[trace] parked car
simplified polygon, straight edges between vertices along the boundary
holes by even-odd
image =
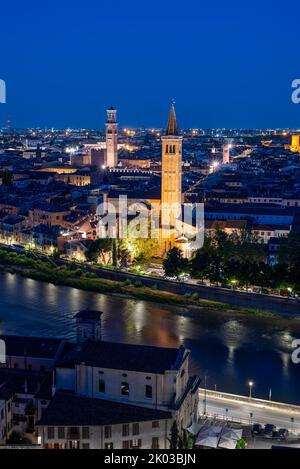
[[[255,424],[253,424],[252,429],[252,435],[257,435],[261,434],[262,430],[262,425],[257,423]]]
[[[266,424],[264,430],[264,436],[267,438],[273,438],[274,435],[276,431],[276,426],[272,424]]]
[[[289,434],[289,431],[288,430],[284,428],[281,428],[275,433],[275,437],[279,439],[280,440],[286,440]]]

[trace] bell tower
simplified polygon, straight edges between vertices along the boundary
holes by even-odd
[[[117,125],[118,127],[117,120],[117,110],[111,107],[107,110],[106,131],[106,151],[105,166],[113,168],[117,166],[118,160],[118,144]]]
[[[175,221],[181,212],[182,196],[182,137],[178,135],[178,131],[175,112],[174,103],[172,103],[169,115],[166,131],[164,136],[162,136],[162,162],[161,185],[161,201],[162,209],[161,214],[162,236],[165,249],[168,249],[174,245],[174,233]],[[171,230],[166,227],[170,226]],[[169,242],[165,240],[169,238]]]

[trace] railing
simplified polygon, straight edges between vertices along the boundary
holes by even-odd
[[[206,392],[206,397],[210,397],[212,398],[229,400],[239,402],[244,402],[249,404],[267,408],[280,410],[284,410],[285,412],[296,413],[300,413],[300,406],[284,403],[256,398],[238,395],[210,390],[206,390],[202,388],[199,388],[199,396],[203,397]]]

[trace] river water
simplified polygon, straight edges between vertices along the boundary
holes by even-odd
[[[255,397],[268,398],[270,387],[272,391],[272,399],[292,403],[300,404],[300,364],[296,365],[291,362],[292,343],[293,339],[300,337],[300,322],[290,320],[251,318],[207,311],[198,311],[137,300],[99,294],[40,282],[7,273],[0,273],[0,316],[2,332],[7,334],[63,337],[75,339],[74,312],[84,308],[96,309],[103,311],[102,321],[103,339],[112,341],[173,347],[183,343],[192,350],[192,370],[202,376],[207,375],[207,384],[208,388],[243,394],[248,394],[247,383],[250,379],[254,381],[253,393]]]

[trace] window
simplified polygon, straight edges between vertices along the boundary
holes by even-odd
[[[128,440],[124,441],[123,441],[122,445],[123,449],[130,449],[130,441]]]
[[[159,428],[159,421],[153,421],[152,424],[152,428]]]
[[[63,427],[58,427],[58,439],[65,439],[65,428]]]
[[[32,366],[30,363],[27,368],[30,372],[32,370]]]
[[[129,396],[129,383],[125,382],[122,382],[121,385],[121,395],[125,396]]]
[[[89,427],[82,427],[82,438],[85,439],[89,439],[90,437],[90,433],[89,429],[90,431]]]
[[[80,435],[79,428],[77,427],[70,427],[69,430],[68,435],[69,433],[69,438],[72,438],[74,440],[80,439]]]
[[[135,435],[139,435],[139,423],[134,423],[132,426],[132,434]]]
[[[47,430],[47,438],[50,439],[54,439],[55,435],[54,427],[48,427]]]
[[[82,443],[82,449],[85,450],[89,450],[90,448],[90,444],[88,443]]]
[[[132,440],[131,441],[131,448],[140,448],[142,445],[142,440],[140,439],[134,439]]]
[[[150,385],[146,385],[145,388],[145,392],[146,398],[152,399],[152,386]]]
[[[113,449],[113,443],[111,442],[107,443],[105,443],[105,449],[108,450]]]
[[[80,449],[80,442],[78,441],[70,441],[69,444],[69,449]]]
[[[45,371],[45,366],[43,365],[40,366],[40,371],[43,372]]]
[[[107,439],[112,437],[112,430],[111,426],[105,426],[104,431],[104,437]]]
[[[122,429],[122,435],[123,437],[128,436],[129,436],[130,432],[130,428],[129,424],[123,424]]]
[[[159,438],[157,437],[153,437],[152,440],[152,449],[159,449]]]
[[[99,380],[98,389],[99,393],[105,393],[105,381],[101,379]]]

